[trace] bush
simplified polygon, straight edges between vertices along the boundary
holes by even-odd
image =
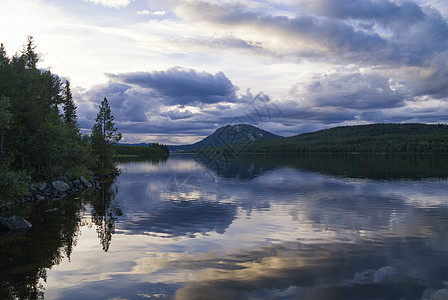
[[[17,172],[9,170],[5,167],[0,167],[0,201],[4,201],[10,199],[14,199],[21,198],[27,195],[29,191],[28,185],[26,182],[27,174],[21,171]]]

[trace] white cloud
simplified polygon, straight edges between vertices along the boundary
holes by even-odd
[[[140,15],[146,15],[163,16],[167,14],[167,12],[165,11],[154,11],[144,10],[140,10],[142,11],[137,11],[137,14]]]
[[[142,11],[137,11],[137,14],[140,15],[149,15],[152,13],[150,11],[146,10],[140,10]]]
[[[119,8],[128,6],[131,2],[135,1],[136,0],[84,0],[84,1],[93,3],[97,5],[101,5],[112,8]]]
[[[164,11],[155,11],[151,13],[154,15],[161,16],[162,16],[166,14],[168,12]]]

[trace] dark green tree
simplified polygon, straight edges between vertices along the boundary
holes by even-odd
[[[10,99],[4,96],[1,96],[0,101],[0,165],[1,165],[5,156],[5,147],[4,149],[6,131],[11,128],[10,127],[10,123],[12,119],[12,115],[10,111],[11,103],[10,104]]]
[[[4,94],[6,90],[8,81],[7,82],[8,75],[7,77],[10,64],[10,60],[7,55],[6,51],[4,46],[2,42],[0,45],[0,96]]]
[[[35,46],[33,37],[32,36],[28,36],[26,45],[24,45],[22,58],[23,58],[25,64],[25,68],[30,69],[37,69],[38,55],[35,50],[36,46]]]
[[[93,152],[97,159],[96,170],[100,175],[114,173],[116,170],[112,160],[113,156],[113,145],[118,143],[122,137],[121,133],[118,133],[114,123],[114,118],[111,112],[110,106],[106,97],[105,97],[98,109],[100,109],[95,120],[96,122],[92,129],[92,136],[91,134]]]
[[[76,126],[77,128],[77,119],[76,108],[72,95],[70,87],[70,82],[66,80],[66,84],[64,89],[63,100],[63,119],[66,124],[72,124]]]
[[[9,171],[13,172],[22,170],[32,176],[34,180],[50,180],[54,178],[73,178],[82,176],[89,177],[88,167],[90,160],[90,145],[81,139],[77,123],[76,110],[69,84],[64,86],[58,76],[48,71],[37,69],[38,57],[32,36],[28,38],[27,43],[23,46],[23,51],[10,58],[6,54],[4,47],[0,45],[0,95],[9,98],[10,108],[2,104],[2,116],[7,109],[11,114],[10,121],[3,123],[1,133],[4,141],[1,154],[4,158],[6,152],[9,166]]]

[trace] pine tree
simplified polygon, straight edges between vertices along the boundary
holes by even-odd
[[[23,47],[23,57],[25,65],[25,68],[30,69],[37,69],[38,56],[36,52],[35,51],[36,46],[35,46],[33,37],[32,36],[28,36],[27,40],[27,44]]]
[[[73,99],[70,87],[70,82],[66,81],[63,98],[63,113],[64,111],[63,119],[66,124],[73,124],[76,126],[77,122],[76,107],[74,102]]]
[[[0,166],[5,156],[5,151],[4,147],[5,143],[5,139],[6,131],[11,128],[10,127],[10,123],[12,119],[12,115],[10,111],[9,110],[11,106],[10,99],[4,96],[1,96],[0,101]]]
[[[114,173],[115,169],[112,162],[113,150],[112,146],[120,141],[122,137],[121,133],[118,133],[114,123],[114,119],[106,96],[99,107],[100,110],[95,120],[96,122],[92,129],[92,146],[94,153],[98,159],[97,170],[100,174]]]

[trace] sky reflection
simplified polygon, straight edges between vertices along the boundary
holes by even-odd
[[[339,171],[335,174],[323,174],[301,168],[293,162],[286,166],[282,164],[272,167],[273,162],[246,161],[245,166],[259,166],[238,171],[233,166],[227,175],[216,173],[191,156],[174,156],[158,165],[144,162],[121,164],[126,170],[110,188],[119,190],[108,202],[92,202],[86,206],[78,241],[70,257],[49,269],[44,293],[48,299],[176,299],[442,299],[448,294],[448,197],[446,193],[447,178],[430,178],[413,180],[404,174],[401,180],[341,176]],[[100,230],[109,230],[110,238],[105,249]],[[110,218],[101,218],[102,211]],[[103,207],[97,203],[110,203]],[[94,218],[94,211],[101,214]]]

